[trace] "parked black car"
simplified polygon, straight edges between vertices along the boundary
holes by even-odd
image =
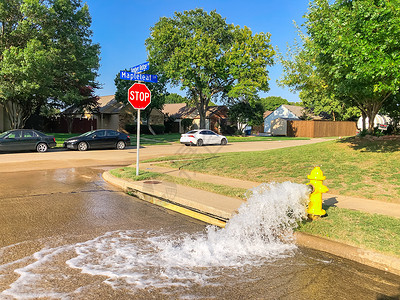
[[[64,143],[64,148],[72,149],[81,151],[85,151],[89,149],[116,148],[120,150],[125,148],[126,146],[130,144],[130,137],[123,133],[118,132],[114,130],[108,130],[100,129],[93,131],[87,132],[79,136],[74,137],[67,139]]]
[[[0,151],[18,151],[35,150],[38,152],[47,152],[48,148],[52,148],[56,146],[56,144],[54,136],[49,136],[39,131],[31,129],[17,129],[13,130],[10,130],[0,134]]]

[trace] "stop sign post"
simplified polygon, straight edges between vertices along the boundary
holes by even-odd
[[[131,105],[138,111],[137,118],[137,151],[136,172],[136,176],[140,175],[139,174],[139,160],[140,138],[140,110],[146,108],[151,102],[151,93],[145,84],[139,83],[135,83],[129,88],[128,93],[128,100]]]

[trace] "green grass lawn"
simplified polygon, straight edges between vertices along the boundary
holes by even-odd
[[[297,230],[303,232],[331,239],[355,246],[393,255],[400,257],[400,219],[376,214],[370,214],[358,211],[333,207],[327,207],[323,207],[327,212],[328,216],[312,222],[303,222]]]
[[[149,135],[141,135],[141,144],[146,145],[166,144],[175,143],[179,143],[180,138],[181,134],[177,133],[168,133],[170,134],[156,135],[157,136]],[[282,137],[275,137],[253,136],[227,136],[228,141],[229,143],[236,142],[243,142],[266,141],[270,141],[289,140],[293,139],[302,140],[309,140],[309,138],[304,138]],[[136,146],[136,134],[131,134],[131,144]]]
[[[157,159],[165,160],[164,165],[176,168],[182,168],[187,170],[258,182],[281,182],[289,180],[293,182],[302,183],[308,183],[307,176],[315,166],[320,166],[327,179],[323,182],[329,188],[331,193],[392,202],[400,204],[400,150],[398,141],[359,141],[354,138],[348,138],[309,145],[265,151],[253,152],[209,154],[205,155],[175,156]],[[184,161],[170,161],[176,159],[187,159]]]

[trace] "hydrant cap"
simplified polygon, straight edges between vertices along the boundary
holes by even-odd
[[[321,171],[320,167],[316,167],[311,171],[310,175],[306,176],[309,178],[307,179],[313,180],[311,179],[318,180],[325,180],[326,178],[323,174],[322,169]]]

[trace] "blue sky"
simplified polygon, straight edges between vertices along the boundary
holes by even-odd
[[[228,23],[232,23],[236,25],[249,27],[254,32],[271,32],[271,44],[278,47],[280,51],[285,52],[287,43],[292,44],[297,35],[293,22],[300,24],[305,20],[301,17],[307,12],[308,0],[249,0],[245,1],[233,0],[209,0],[199,1],[189,0],[185,1],[177,0],[147,0],[142,1],[132,0],[86,0],[92,19],[93,41],[101,45],[101,66],[99,70],[100,75],[98,80],[104,87],[96,92],[101,96],[115,94],[114,79],[117,73],[124,68],[128,68],[146,61],[147,55],[144,43],[149,36],[151,27],[163,16],[172,17],[175,11],[182,11],[197,8],[202,8],[207,11],[215,10],[226,19]],[[270,92],[259,94],[263,97],[268,96],[280,96],[290,101],[299,101],[297,94],[293,94],[287,89],[278,87],[276,81],[281,75],[281,68],[278,64],[270,68]],[[181,96],[185,94],[176,89],[170,89],[170,92],[178,92]]]

